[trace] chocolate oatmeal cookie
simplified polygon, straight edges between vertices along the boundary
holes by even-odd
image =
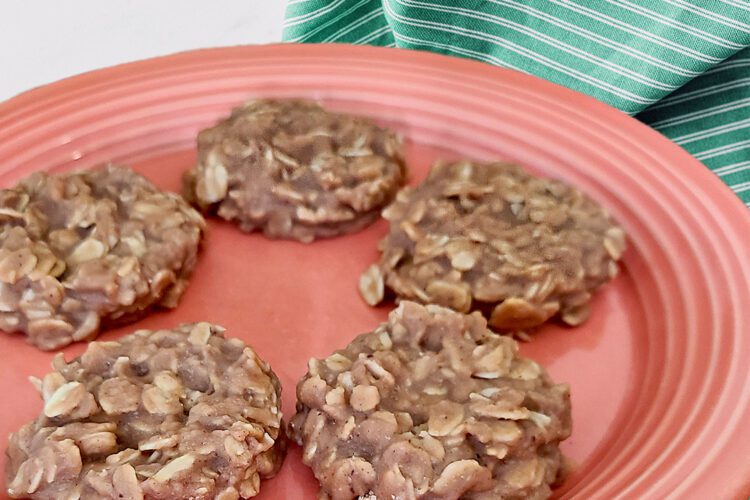
[[[262,230],[268,237],[296,239],[305,242],[359,230],[374,221],[404,183],[406,174],[401,141],[393,132],[380,128],[367,119],[327,111],[314,102],[298,100],[256,100],[234,110],[229,118],[198,134],[198,165],[186,174],[184,191],[187,198],[204,211],[217,213],[220,218],[237,222],[244,231]]]
[[[105,326],[131,321],[144,314],[153,306],[174,307],[185,289],[194,266],[205,224],[203,218],[178,195],[161,191],[145,178],[124,167],[110,165],[88,171],[55,175],[35,173],[13,188],[0,190],[0,329],[9,332],[24,332],[32,344],[44,350],[55,349],[76,341],[93,339]]]
[[[82,356],[67,364],[60,353],[53,361],[54,370],[41,380],[32,380],[45,401],[41,415],[11,436],[8,449],[7,488],[11,497],[49,500],[70,499],[92,500],[111,499],[148,500],[166,499],[227,500],[254,497],[259,491],[261,478],[273,477],[283,460],[285,445],[280,407],[280,384],[272,369],[239,339],[224,339],[222,328],[204,322],[168,330],[138,331],[115,342],[92,342]]]
[[[290,436],[303,447],[303,462],[311,467],[320,484],[322,499],[343,500],[359,499],[484,500],[544,499],[550,495],[552,486],[561,479],[563,458],[557,445],[571,433],[571,413],[568,385],[553,383],[543,368],[531,360],[519,357],[515,340],[491,333],[480,314],[465,315],[434,305],[424,306],[404,300],[380,328],[356,338],[349,346],[320,361],[311,359],[308,372],[297,386],[297,413],[290,422]]]
[[[380,244],[381,259],[361,276],[359,289],[366,302],[373,306],[383,300],[386,291],[392,291],[398,298],[442,305],[463,312],[478,310],[487,315],[490,326],[502,330],[522,330],[536,326],[556,316],[569,325],[581,324],[589,316],[589,302],[594,291],[618,273],[617,263],[625,247],[625,235],[604,209],[578,190],[559,181],[534,177],[516,165],[497,163],[481,164],[463,161],[436,164],[425,181],[416,187],[404,189],[382,214],[390,221],[390,232]]]

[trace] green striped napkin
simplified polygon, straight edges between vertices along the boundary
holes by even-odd
[[[470,58],[530,73],[588,94],[640,119],[689,151],[728,184],[746,204],[750,207],[750,0],[289,0],[283,39],[295,42],[368,44],[426,50]]]

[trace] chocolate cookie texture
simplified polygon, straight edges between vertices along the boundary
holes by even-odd
[[[204,211],[236,223],[245,231],[261,230],[266,236],[309,242],[317,238],[334,236],[359,230],[375,220],[405,182],[406,172],[400,138],[392,132],[379,127],[368,119],[327,111],[315,102],[299,100],[256,100],[234,110],[229,118],[200,133],[198,139],[198,164],[185,175],[185,196]]]
[[[108,325],[124,323],[139,318],[155,307],[175,307],[187,285],[196,261],[205,226],[204,219],[177,194],[160,191],[147,179],[127,168],[110,165],[92,170],[54,175],[36,172],[13,188],[0,190],[0,329],[10,332],[24,332],[31,343],[44,350],[56,349],[75,341],[90,340]]]
[[[66,363],[60,353],[53,361],[54,370],[41,380],[32,380],[45,401],[41,414],[10,437],[6,475],[7,491],[11,497],[47,500],[73,499],[92,500],[107,499],[156,500],[160,499],[233,500],[255,496],[259,492],[261,479],[274,476],[284,458],[285,442],[280,405],[280,383],[270,367],[239,339],[224,338],[221,327],[199,322],[169,330],[138,331],[115,342],[92,342],[82,356]]]
[[[625,245],[624,231],[612,221],[606,210],[578,190],[559,181],[535,177],[516,165],[497,163],[482,164],[463,161],[435,164],[426,180],[415,187],[405,188],[383,214],[390,223],[390,232],[380,244],[381,258],[362,275],[358,286],[366,302],[374,306],[390,291],[399,299],[442,305],[461,312],[483,311],[492,327],[501,330],[523,330],[537,326],[556,316],[569,325],[581,324],[589,316],[589,302],[595,290],[615,276]]]
[[[558,444],[571,433],[571,411],[568,385],[554,383],[543,368],[531,360],[519,356],[515,340],[492,333],[479,313],[464,315],[445,308],[405,301],[391,314],[388,321],[370,333],[359,336],[350,345],[323,360],[310,360],[309,371],[297,385],[297,412],[290,424],[290,436],[303,447],[303,461],[311,467],[321,486],[321,498],[336,500],[366,499],[479,500],[546,498],[563,474],[563,459]]]

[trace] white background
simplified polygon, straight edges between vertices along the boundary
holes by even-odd
[[[285,0],[0,0],[0,101],[31,88],[82,72],[119,63],[196,48],[244,44],[267,43],[280,41]]]

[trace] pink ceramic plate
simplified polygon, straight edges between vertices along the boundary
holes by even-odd
[[[575,429],[563,448],[580,466],[557,493],[564,498],[718,499],[748,497],[750,475],[750,213],[717,178],[683,150],[635,120],[588,97],[526,75],[473,62],[417,52],[347,46],[305,46],[279,45],[198,51],[109,68],[36,89],[0,105],[0,181],[4,187],[35,170],[61,170],[90,167],[110,160],[130,164],[164,188],[178,190],[180,174],[194,163],[196,133],[251,96],[301,96],[321,99],[333,108],[372,116],[406,134],[414,182],[420,180],[435,157],[503,158],[519,161],[539,174],[561,178],[586,191],[613,211],[630,237],[621,275],[595,298],[591,320],[577,329],[548,325],[522,350],[546,365],[556,380],[571,382]],[[272,365],[283,382],[285,415],[293,413],[295,385],[311,356],[322,357],[385,319],[388,308],[369,309],[356,294],[356,281],[361,271],[376,258],[376,243],[387,230],[382,221],[361,233],[307,245],[242,234],[229,225],[214,221],[193,282],[177,310],[151,316],[136,325],[140,328],[170,326],[184,321],[207,320],[225,325],[231,334],[251,343]],[[0,386],[5,395],[0,411],[1,439],[37,414],[42,404],[26,378],[47,372],[52,354],[36,351],[18,335],[0,335]],[[262,487],[261,499],[315,499],[316,483],[293,446],[280,474]],[[103,338],[116,338],[133,327],[107,333]],[[72,346],[65,355],[79,354],[83,346]]]

